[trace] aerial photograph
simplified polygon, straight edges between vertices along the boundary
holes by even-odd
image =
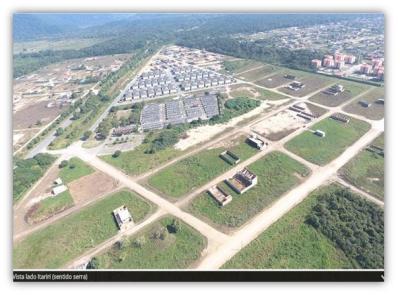
[[[133,273],[169,272],[172,279],[186,272],[195,280],[198,272],[224,273],[223,278],[235,278],[234,273],[318,272],[335,273],[357,272],[351,278],[378,278],[360,274],[369,272],[384,275],[384,201],[385,23],[384,13],[70,13],[15,12],[12,16],[12,132],[13,205],[12,264],[14,272],[52,271],[96,274],[105,281],[115,272]],[[71,274],[73,278],[86,278],[81,274]],[[297,281],[302,275],[291,275]]]

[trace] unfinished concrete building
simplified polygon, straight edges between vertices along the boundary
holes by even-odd
[[[246,168],[244,168],[238,172],[231,178],[227,179],[226,182],[233,190],[239,194],[243,194],[256,185],[258,180],[256,175]]]

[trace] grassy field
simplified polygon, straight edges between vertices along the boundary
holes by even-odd
[[[278,70],[278,67],[277,67],[270,65],[265,65],[260,68],[254,69],[240,74],[238,77],[243,80],[252,82],[265,77],[269,74],[270,74]]]
[[[69,183],[86,175],[88,175],[94,172],[95,170],[80,159],[76,157],[74,157],[69,160],[68,161],[68,166],[61,168],[60,167],[59,175],[63,182],[68,184]]]
[[[383,104],[377,103],[377,99],[384,98],[384,88],[380,87],[379,88],[375,88],[366,94],[356,99],[346,106],[344,107],[344,111],[355,114],[361,115],[367,118],[374,120],[379,120],[383,118],[385,109]],[[372,105],[369,107],[365,107],[361,106],[360,101],[366,101]]]
[[[349,162],[339,170],[339,176],[364,191],[382,200],[384,199],[384,157],[381,156],[367,150],[363,150],[358,154]],[[372,144],[382,148],[384,148],[384,134],[381,134]]]
[[[286,96],[279,94],[269,90],[258,87],[245,84],[236,84],[238,85],[234,85],[230,86],[231,92],[230,90],[230,95],[235,98],[240,97],[245,97],[262,100],[278,100],[286,98]]]
[[[258,67],[263,65],[263,63],[251,60],[240,59],[240,60],[229,61],[225,61],[224,60],[223,65],[225,69],[225,72],[234,74],[243,72],[250,69]]]
[[[182,154],[184,152],[174,149],[173,147],[169,147],[152,154],[146,153],[144,152],[149,148],[150,144],[149,143],[145,143],[130,151],[122,152],[119,157],[115,158],[111,155],[105,155],[100,157],[108,163],[120,169],[126,173],[130,175],[138,175],[146,172],[153,169],[166,162]]]
[[[124,239],[122,247],[118,244],[114,245],[111,249],[97,257],[100,269],[183,269],[187,268],[200,257],[202,251],[206,246],[206,239],[198,232],[179,220],[180,229],[176,233],[169,229],[174,220],[172,217],[165,217],[155,222],[141,232],[129,238]],[[163,237],[158,235],[163,233]]]
[[[328,163],[338,156],[370,129],[370,125],[363,121],[351,118],[348,124],[334,120],[330,118],[326,118],[311,127],[311,130],[321,130],[326,133],[326,137],[320,137],[316,135],[311,131],[305,131],[285,144],[285,148],[311,162],[322,166]]]
[[[301,79],[300,81],[305,84],[305,87],[297,91],[294,91],[285,87],[285,86],[278,89],[280,91],[287,94],[297,97],[303,97],[312,93],[334,82],[335,81],[331,78],[315,75],[308,75]]]
[[[69,191],[65,191],[55,196],[48,197],[32,207],[30,211],[28,211],[27,218],[28,223],[37,223],[46,219],[74,205],[74,202],[71,195],[70,195]]]
[[[165,194],[169,196],[177,198],[182,196],[213,179],[213,178],[233,167],[218,155],[225,150],[229,150],[239,157],[242,162],[256,153],[258,150],[245,143],[245,137],[241,137],[232,144],[227,147],[221,147],[205,150],[192,156],[186,158],[180,161],[175,164],[164,169],[149,178],[148,183],[153,187]]]
[[[206,191],[193,200],[189,206],[188,211],[201,218],[211,222],[224,230],[231,228],[239,227],[266,207],[271,205],[275,200],[281,196],[291,188],[300,183],[304,177],[308,175],[309,171],[306,167],[284,154],[279,152],[272,152],[252,164],[248,168],[258,176],[258,182],[256,186],[242,195],[238,194],[231,189],[224,183],[219,184],[225,191],[233,197],[232,202],[221,208]]]
[[[371,88],[372,86],[355,82],[342,80],[336,83],[344,86],[345,90],[344,92],[339,94],[335,96],[326,94],[322,91],[316,94],[310,98],[311,101],[327,106],[334,107],[338,106],[347,101],[355,97],[365,91]]]
[[[79,212],[66,217],[53,224],[30,235],[22,241],[14,245],[13,256],[13,264],[14,268],[57,268],[61,267],[76,257],[114,235],[118,233],[118,228],[111,211],[122,205],[127,206],[136,224],[145,218],[153,209],[152,205],[137,195],[131,192],[123,190],[97,201],[95,204],[83,209]]]
[[[92,38],[85,39],[76,39],[54,40],[43,40],[33,41],[19,42],[15,42],[13,46],[13,54],[24,53],[30,53],[50,49],[54,51],[59,50],[75,49],[76,50],[84,48],[104,41],[104,39]]]
[[[222,268],[227,269],[341,269],[354,268],[353,262],[347,258],[343,251],[335,246],[330,240],[305,221],[313,206],[317,204],[317,196],[321,193],[334,188],[332,187],[327,187],[316,191],[307,197],[304,201],[282,217],[226,263]]]

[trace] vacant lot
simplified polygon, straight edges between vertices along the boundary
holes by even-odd
[[[62,112],[63,108],[56,107],[47,108],[46,105],[51,102],[43,101],[45,102],[40,102],[27,106],[23,109],[19,110],[13,114],[13,130],[20,129],[24,129],[32,127],[40,127],[46,125],[52,121]]]
[[[326,77],[311,76],[307,76],[299,80],[306,86],[297,91],[294,91],[286,87],[287,86],[279,88],[279,91],[297,97],[303,97],[312,93],[326,86],[331,82],[334,80]]]
[[[315,191],[302,202],[272,225],[247,246],[244,248],[225,264],[222,268],[229,269],[339,269],[343,269],[356,268],[350,259],[348,259],[342,250],[336,247],[334,243],[313,227],[305,222],[312,209],[318,202],[317,198],[320,194],[334,190],[336,186],[332,186]]]
[[[340,81],[336,83],[342,85],[343,85],[345,90],[341,93],[335,96],[334,95],[330,95],[322,91],[316,94],[310,98],[311,101],[327,106],[334,107],[338,106],[347,101],[366,91],[372,87],[372,86],[367,85],[359,83],[348,81]]]
[[[144,219],[151,211],[153,206],[137,195],[128,191],[121,191],[99,201],[94,204],[47,227],[34,233],[15,245],[13,253],[14,268],[58,268],[64,265],[69,261],[114,235],[118,233],[118,228],[113,216],[112,211],[119,206],[126,205],[136,223]]]
[[[257,81],[256,84],[263,86],[267,88],[275,88],[282,85],[290,83],[292,80],[285,78],[285,73],[280,73],[267,77],[266,77]]]
[[[82,177],[68,184],[68,187],[73,198],[76,204],[85,203],[88,201],[96,199],[108,193],[117,188],[119,184],[118,181],[107,175],[99,171],[90,174]]]
[[[252,127],[252,131],[253,131],[260,135],[265,137],[270,140],[275,141],[280,140],[301,127],[305,127],[310,121],[298,116],[296,111],[287,109],[280,112],[259,122]],[[304,102],[299,102],[295,104],[305,108],[305,112],[312,114],[317,117],[326,112],[326,110],[310,103]]]
[[[94,169],[88,165],[80,159],[76,157],[74,157],[69,160],[68,161],[68,165],[62,168],[60,168],[59,175],[63,182],[68,184],[69,183],[86,175],[90,174],[94,172]]]
[[[277,199],[290,189],[301,182],[308,174],[309,170],[304,166],[298,162],[284,154],[279,152],[272,152],[249,166],[249,170],[256,174],[258,178],[258,182],[256,186],[241,195],[232,190],[224,183],[219,184],[225,191],[233,197],[232,201],[224,207],[220,207],[212,197],[206,191],[193,200],[188,210],[195,215],[210,222],[225,231],[227,231],[240,226],[253,217],[265,208],[271,205]]]
[[[255,86],[250,85],[246,84],[238,84],[230,86],[230,91],[229,93],[231,97],[236,98],[240,97],[244,97],[262,100],[278,100],[286,98],[286,96]]]
[[[184,223],[171,217],[165,217],[155,222],[138,234],[117,243],[105,253],[96,257],[99,263],[99,269],[184,269],[190,267],[201,255],[202,250],[206,247],[206,239],[201,234]]]
[[[370,124],[363,121],[352,118],[350,119],[349,123],[343,123],[329,118],[327,118],[312,126],[310,132],[308,129],[285,144],[285,147],[292,152],[315,164],[324,165],[328,163],[338,156],[370,129]],[[315,130],[320,130],[326,133],[325,137],[316,136],[313,132]]]
[[[199,153],[184,159],[171,166],[167,167],[151,177],[148,181],[150,185],[165,194],[172,197],[180,197],[186,194],[211,180],[220,174],[233,167],[218,155],[225,150],[229,150],[238,156],[242,161],[250,157],[256,153],[258,150],[245,143],[245,137],[241,137],[233,142],[229,142],[227,147],[223,147],[221,146],[202,151]]]
[[[373,90],[355,100],[348,105],[344,107],[344,111],[355,114],[361,115],[372,120],[379,120],[384,118],[384,104],[380,104],[377,100],[381,98],[384,99],[384,88],[374,88]],[[364,107],[358,102],[365,101],[372,105],[369,107]]]
[[[278,70],[278,68],[274,66],[270,65],[265,65],[261,67],[254,69],[251,70],[240,74],[238,77],[239,78],[243,80],[252,82],[265,77],[274,72]]]
[[[364,191],[382,200],[384,199],[384,157],[382,156],[367,150],[363,150],[344,166],[339,171],[339,176]],[[384,149],[384,134],[382,134],[371,144]]]
[[[240,73],[263,65],[263,63],[251,60],[246,60],[242,59],[244,60],[225,61],[224,60],[223,65],[225,72],[233,74]]]
[[[104,40],[105,39],[91,38],[86,39],[76,39],[54,40],[43,40],[22,42],[18,42],[14,43],[13,48],[13,54],[36,52],[44,50],[50,49],[54,51],[56,50],[75,49],[75,50],[91,46]]]
[[[25,217],[26,221],[31,224],[40,222],[45,220],[56,214],[61,212],[68,208],[72,207],[74,204],[74,202],[69,191],[66,191],[54,196],[49,197],[37,203],[30,208],[27,213]]]
[[[150,143],[144,143],[131,151],[122,152],[120,156],[115,158],[111,155],[100,156],[101,158],[110,164],[120,169],[126,173],[130,175],[138,175],[147,172],[176,157],[184,153],[171,147],[158,151],[152,154],[144,152],[150,147]]]

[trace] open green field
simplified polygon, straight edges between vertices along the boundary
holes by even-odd
[[[232,201],[223,207],[220,207],[212,197],[206,192],[204,192],[192,201],[187,210],[200,218],[210,222],[225,231],[240,226],[253,217],[265,208],[271,205],[276,200],[291,188],[298,184],[307,176],[309,172],[308,168],[286,155],[280,152],[271,152],[248,167],[250,171],[256,174],[258,178],[258,184],[242,195],[237,193],[224,183],[218,184],[222,189],[233,197]]]
[[[137,195],[129,191],[124,190],[113,194],[98,201],[94,204],[81,210],[54,223],[43,229],[36,231],[21,241],[14,245],[13,256],[13,268],[59,268],[78,256],[109,238],[118,233],[118,227],[111,212],[118,207],[126,204],[132,216],[135,223],[137,223],[144,219],[153,209],[153,205],[149,203]]]
[[[60,167],[59,175],[63,182],[68,184],[69,183],[86,175],[88,175],[94,172],[95,170],[80,159],[76,157],[74,157],[68,160],[68,166],[61,168]]]
[[[233,167],[218,155],[225,150],[229,150],[239,157],[242,162],[259,151],[245,143],[245,137],[243,136],[230,142],[227,142],[227,147],[219,147],[205,150],[184,159],[162,170],[148,179],[149,185],[169,196],[177,198],[186,194],[211,180],[222,173]]]
[[[338,106],[347,101],[351,99],[373,87],[369,85],[345,80],[341,80],[331,84],[336,84],[343,85],[345,90],[337,95],[336,96],[327,94],[322,91],[312,96],[309,100],[326,106],[334,107]]]
[[[278,67],[277,67],[270,65],[265,65],[259,68],[253,69],[250,69],[252,70],[240,74],[238,77],[243,80],[247,81],[252,82],[265,77],[270,74],[278,70]]]
[[[33,41],[17,42],[13,44],[13,54],[23,53],[27,53],[38,52],[44,50],[54,50],[52,51],[61,50],[74,49],[76,50],[91,46],[98,43],[104,41],[104,39],[94,38],[88,38],[84,39],[77,39],[55,40],[41,40]]]
[[[29,210],[26,218],[29,223],[37,223],[44,220],[49,218],[54,215],[74,205],[74,202],[71,195],[70,195],[69,191],[65,191],[55,196],[52,196],[45,199],[36,204]]]
[[[336,247],[334,243],[312,226],[305,222],[312,209],[318,202],[317,196],[325,192],[333,190],[336,187],[332,186],[320,189],[314,192],[298,205],[282,217],[226,263],[222,268],[227,269],[343,269],[356,268],[352,261],[347,257],[341,249]]]
[[[250,85],[246,84],[238,84],[230,86],[230,96],[235,97],[233,98],[241,97],[245,97],[254,99],[265,100],[278,100],[286,98],[286,96],[276,93],[272,91],[255,86]]]
[[[56,159],[56,157],[52,155],[45,153],[39,153],[32,158],[24,159],[14,158],[13,166],[13,203],[19,202],[26,193],[46,172]]]
[[[339,175],[348,182],[354,185],[360,189],[382,200],[384,199],[384,157],[375,153],[363,149],[360,153],[355,156],[355,157],[339,170]],[[383,133],[376,139],[371,144],[384,149],[384,134]]]
[[[285,144],[285,148],[311,162],[322,166],[328,163],[337,157],[356,141],[370,129],[370,125],[366,122],[352,118],[351,117],[349,123],[343,123],[330,118],[326,118],[311,127],[311,131],[306,130]],[[321,130],[326,133],[326,137],[320,137],[311,132],[315,130]]]
[[[153,223],[144,230],[134,236],[123,239],[122,246],[119,242],[106,252],[96,257],[98,261],[100,269],[184,269],[190,267],[196,260],[200,258],[202,250],[206,247],[207,240],[200,233],[181,221],[168,216],[161,219]],[[171,228],[174,221],[180,226],[177,230]]]
[[[144,173],[157,167],[162,164],[167,162],[183,153],[183,151],[178,150],[172,147],[169,147],[152,154],[144,152],[150,147],[150,143],[143,143],[143,144],[130,151],[122,152],[119,157],[115,158],[111,155],[107,155],[101,156],[101,159],[114,166],[120,169],[126,173],[130,175],[138,175]]]
[[[297,91],[295,91],[290,89],[285,86],[278,89],[280,91],[287,94],[297,97],[303,97],[317,91],[318,90],[334,82],[334,79],[332,78],[316,75],[308,75],[304,77],[302,77],[299,81],[306,85],[301,89]]]
[[[384,118],[384,104],[380,104],[377,100],[381,98],[384,99],[384,88],[378,87],[372,90],[366,94],[356,99],[349,104],[344,107],[344,111],[354,114],[361,115],[372,120],[379,120]],[[372,106],[368,107],[363,107],[359,102],[361,101],[367,101]]]
[[[223,64],[225,70],[224,71],[228,73],[234,74],[243,72],[250,69],[258,67],[263,65],[263,63],[251,60],[240,59],[238,60],[228,61],[224,61]]]

